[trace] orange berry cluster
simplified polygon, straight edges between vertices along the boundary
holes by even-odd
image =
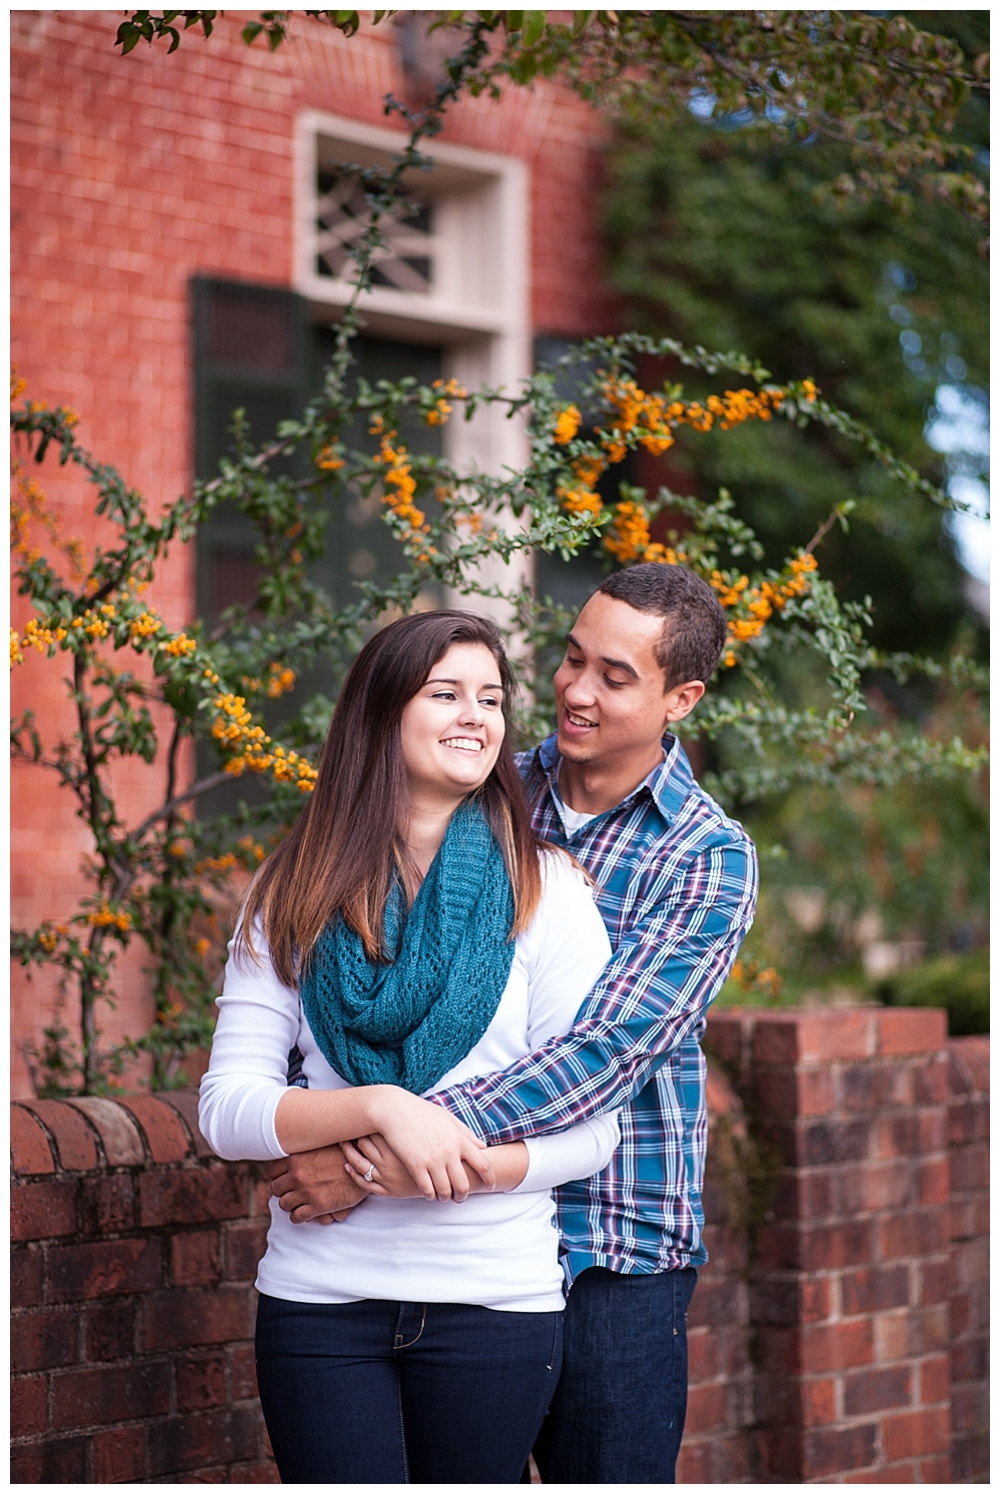
[[[276,699],[294,689],[296,678],[295,671],[272,660],[268,667],[269,671],[265,690],[269,698]],[[255,677],[243,676],[241,681],[248,693],[258,693],[262,688],[262,681]]]
[[[737,960],[732,967],[731,978],[748,992],[756,989],[772,997],[778,997],[783,987],[784,981],[773,967],[760,968],[756,960],[745,961]]]
[[[198,874],[207,870],[220,871],[226,871],[237,865],[237,858],[233,853],[228,852],[219,857],[208,857],[196,864],[194,869]]]
[[[425,522],[425,514],[415,506],[413,500],[417,486],[406,445],[392,446],[397,432],[389,431],[382,434],[380,455],[372,459],[378,464],[384,465],[385,469],[383,476],[384,500],[398,518],[407,526],[400,537],[404,543],[414,543],[417,547],[415,559],[426,562],[437,551],[427,543],[426,537],[430,532],[430,525]],[[381,417],[376,418],[381,432]]]
[[[613,522],[605,538],[605,546],[620,563],[627,564],[639,561],[669,564],[686,564],[688,559],[685,552],[657,542],[651,544],[648,518],[645,508],[640,504],[626,500],[615,505]]]
[[[623,460],[627,447],[623,438],[633,431],[638,431],[638,443],[655,455],[661,454],[674,444],[673,427],[686,424],[701,432],[709,431],[717,419],[722,429],[727,430],[749,419],[769,420],[773,410],[778,409],[787,396],[787,391],[774,388],[756,392],[749,389],[727,390],[723,396],[709,395],[704,404],[643,392],[632,379],[609,379],[602,386],[604,394],[617,413],[617,417],[606,441],[602,443],[613,463]]]
[[[570,404],[558,414],[554,428],[553,439],[556,444],[561,445],[568,444],[576,435],[581,423],[581,413],[575,405]]]
[[[294,689],[296,677],[294,670],[273,661],[269,666],[269,676],[266,691],[269,698],[276,699]]]
[[[599,517],[603,504],[594,490],[607,465],[624,461],[631,439],[654,455],[661,455],[674,444],[673,429],[684,424],[705,433],[717,422],[724,431],[753,418],[767,422],[788,396],[788,390],[776,388],[727,390],[723,396],[711,395],[702,403],[645,392],[631,379],[612,377],[602,382],[602,390],[614,412],[613,421],[601,442],[602,453],[581,457],[570,463],[576,480],[558,485],[555,492],[566,512]],[[624,564],[640,559],[677,564],[676,555],[667,547],[650,543],[645,514],[638,504],[617,504],[614,521],[605,541],[606,549]],[[555,445],[567,444],[577,433],[582,418],[576,405],[569,405],[557,415],[553,436]],[[816,386],[807,379],[802,387],[808,401],[816,400]]]
[[[446,382],[440,379],[434,381],[431,387],[441,392],[433,405],[423,413],[427,425],[433,427],[444,425],[452,412],[453,406],[448,402],[448,398],[467,398],[467,391],[456,379],[451,378]]]
[[[602,510],[602,501],[599,494],[583,485],[573,487],[558,486],[556,491],[564,509],[570,514],[599,516]]]
[[[61,625],[51,628],[40,623],[35,619],[30,619],[26,625],[22,641],[25,647],[33,647],[40,653],[44,652],[49,646],[60,643],[67,635],[67,629]],[[16,638],[16,634],[12,635],[12,647]]]
[[[334,471],[339,469],[345,465],[344,459],[338,455],[336,445],[328,444],[321,451],[316,459],[316,466],[323,470]]]
[[[248,835],[241,838],[237,843],[239,848],[247,854],[252,854],[257,862],[261,862],[265,857],[265,849],[260,843],[256,842],[252,836]]]
[[[89,637],[95,640],[99,640],[107,637],[110,631],[110,624],[116,614],[116,610],[112,604],[103,604],[97,612],[87,607],[82,616],[74,617],[71,628],[81,630]]]
[[[197,642],[182,632],[174,638],[168,640],[162,644],[164,652],[173,657],[179,657],[191,655],[197,651]]]
[[[116,911],[110,908],[106,899],[103,899],[99,909],[91,912],[88,916],[88,923],[96,927],[115,927],[123,933],[131,927],[131,916],[127,911],[121,910]]]
[[[788,579],[765,580],[758,586],[751,586],[748,577],[740,576],[734,581],[718,571],[713,571],[709,579],[724,608],[740,608],[740,615],[729,622],[729,643],[723,661],[728,667],[736,663],[735,649],[739,644],[760,634],[765,624],[776,611],[780,611],[788,600],[809,590],[811,573],[817,570],[817,563],[813,554],[802,552],[791,560],[784,573]]]
[[[139,642],[151,636],[163,628],[163,623],[153,614],[148,611],[144,612],[130,624],[130,634],[133,642]]]
[[[212,734],[222,748],[235,754],[225,764],[224,771],[238,777],[245,771],[262,773],[270,771],[277,782],[295,783],[304,792],[312,792],[318,775],[315,768],[300,754],[272,744],[271,739],[259,725],[253,724],[251,713],[247,710],[245,698],[239,695],[225,694],[216,698],[214,705],[218,713],[212,727]]]
[[[616,412],[616,418],[607,438],[602,444],[611,462],[616,463],[624,459],[628,447],[623,438],[633,431],[639,431],[638,442],[654,455],[660,455],[675,443],[669,426],[683,417],[686,406],[680,401],[669,401],[664,396],[648,394],[639,388],[634,380],[614,378],[607,381],[601,386],[605,396]]]
[[[31,522],[38,522],[46,529],[53,544],[68,557],[73,578],[80,579],[85,571],[85,547],[79,538],[63,539],[61,520],[49,510],[46,495],[35,477],[25,473],[19,460],[12,457],[11,470],[15,490],[20,500],[12,498],[10,505],[11,551],[22,556],[28,565],[34,564],[42,555],[41,547],[29,547],[28,538]],[[22,380],[19,387],[25,387]]]

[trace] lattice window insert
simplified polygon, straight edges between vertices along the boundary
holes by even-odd
[[[316,273],[324,277],[345,280],[350,278],[353,262],[349,252],[366,229],[370,216],[362,185],[352,178],[321,172],[318,177]],[[386,244],[376,252],[372,273],[372,284],[411,294],[426,295],[433,289],[435,248],[432,207],[424,204],[406,219],[384,220],[382,226]]]

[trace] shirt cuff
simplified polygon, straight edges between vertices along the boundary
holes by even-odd
[[[425,1095],[425,1099],[440,1106],[462,1122],[481,1140],[493,1143],[496,1139],[483,1124],[481,1114],[459,1089],[449,1089]]]

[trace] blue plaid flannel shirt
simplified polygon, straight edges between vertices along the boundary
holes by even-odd
[[[567,1282],[592,1265],[642,1275],[704,1263],[702,1192],[707,1131],[705,1061],[700,1048],[706,1009],[726,979],[754,913],[757,890],[757,857],[747,833],[697,784],[679,740],[664,737],[665,760],[622,802],[567,837],[555,801],[560,759],[553,736],[518,759],[540,837],[568,849],[595,879],[596,900],[609,934],[614,955],[567,1032],[500,1073],[479,1077],[434,1096],[481,1137],[495,1144],[560,1130],[595,1115],[620,1108],[621,1143],[605,1171],[555,1190]]]

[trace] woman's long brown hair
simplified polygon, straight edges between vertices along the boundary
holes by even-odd
[[[515,686],[498,630],[490,621],[470,613],[444,610],[401,618],[384,628],[365,644],[346,677],[320,757],[316,785],[300,817],[254,878],[244,906],[236,950],[254,955],[251,930],[259,917],[274,969],[285,985],[296,985],[296,965],[309,956],[325,925],[338,911],[360,937],[370,960],[384,959],[382,937],[386,903],[397,867],[405,860],[401,835],[407,819],[409,791],[401,744],[400,722],[403,709],[428,680],[434,667],[454,644],[482,644],[492,653],[500,672],[506,717]],[[538,843],[507,735],[496,763],[476,797],[505,858],[516,906],[512,935],[527,927],[542,895]]]

